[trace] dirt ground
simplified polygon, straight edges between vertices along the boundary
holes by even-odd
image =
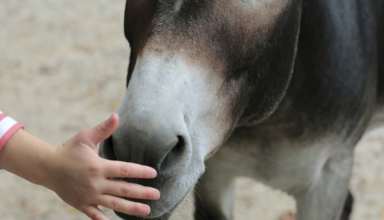
[[[123,14],[124,0],[64,0],[25,0],[21,1],[11,0],[1,0],[0,7],[0,97],[1,109],[25,124],[28,130],[54,144],[59,144],[82,128],[91,126],[103,119],[118,106],[123,93],[129,53],[129,48],[123,36]],[[366,135],[357,148],[353,179],[351,185],[357,201],[352,220],[384,220],[384,128],[373,130]],[[86,220],[85,216],[64,204],[51,192],[20,179],[4,171],[0,171],[0,220]],[[295,205],[292,199],[283,193],[273,191],[248,179],[240,179],[237,184],[236,219],[276,220],[282,213],[294,209]],[[172,219],[191,220],[191,197],[187,199],[176,212]]]

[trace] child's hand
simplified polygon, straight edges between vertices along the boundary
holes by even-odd
[[[82,131],[63,145],[57,149],[51,158],[48,176],[46,186],[54,191],[66,202],[75,208],[83,212],[93,220],[102,220],[107,219],[98,207],[101,206],[131,215],[140,216],[147,216],[150,212],[150,207],[147,205],[123,199],[124,198],[151,200],[158,200],[160,196],[159,190],[114,179],[115,178],[155,178],[157,174],[155,170],[149,167],[136,164],[116,161],[111,161],[101,158],[98,154],[98,145],[113,133],[118,124],[118,118],[115,113],[106,121],[92,129]]]

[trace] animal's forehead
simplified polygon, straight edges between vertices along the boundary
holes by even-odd
[[[293,0],[159,0],[159,7],[153,24],[153,31],[146,45],[147,49],[161,48],[167,50],[177,50],[188,47],[188,51],[195,51],[198,55],[203,51],[207,52],[207,48],[214,49],[212,53],[220,53],[227,48],[237,49],[242,48],[249,48],[241,45],[255,45],[266,40],[273,29],[279,17],[290,4]]]
[[[214,10],[221,12],[224,11],[226,12],[225,15],[231,17],[245,17],[250,20],[248,21],[255,20],[255,21],[259,20],[259,23],[269,22],[273,20],[278,15],[287,7],[290,0],[215,0],[214,3]]]
[[[227,0],[231,2],[236,2],[242,5],[249,7],[262,7],[266,5],[267,4],[272,4],[278,2],[282,3],[285,1],[283,0]]]
[[[192,10],[195,7],[204,8],[207,10],[213,9],[218,7],[222,9],[233,9],[240,10],[247,13],[256,13],[256,11],[270,11],[279,10],[285,7],[290,0],[159,0],[160,4],[167,7],[173,11],[176,12],[180,10],[185,7],[191,7]]]
[[[290,1],[288,0],[164,0],[160,2],[167,4],[168,5],[173,5],[175,10],[181,9],[180,8],[184,5],[210,5],[206,3],[213,3],[213,5],[228,6],[234,7],[239,9],[240,8],[247,10],[268,9],[275,8],[279,8],[285,6]]]
[[[163,0],[161,2],[162,8],[172,12],[169,16],[177,15],[181,17],[192,18],[197,18],[200,16],[206,16],[213,17],[217,19],[226,19],[234,21],[241,21],[246,23],[250,23],[250,25],[263,26],[271,24],[278,16],[289,4],[293,0]]]

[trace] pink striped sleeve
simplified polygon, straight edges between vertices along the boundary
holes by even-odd
[[[19,129],[23,128],[23,125],[19,123],[12,118],[6,115],[0,111],[0,151],[3,149],[6,144],[13,136]]]

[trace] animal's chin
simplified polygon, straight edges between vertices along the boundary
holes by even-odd
[[[186,186],[185,185],[180,183],[160,190],[163,196],[162,197],[159,201],[151,201],[149,204],[151,208],[151,213],[148,219],[163,220],[167,219],[170,215],[184,199],[188,194],[194,187],[196,181],[191,182],[189,187],[182,188],[178,188],[182,185]]]
[[[179,200],[172,205],[167,206],[169,207],[163,207],[165,206],[161,204],[161,200],[160,202],[154,202],[150,204],[151,208],[151,213],[147,218],[147,219],[160,220],[168,220],[168,219],[173,211],[182,201],[182,199]],[[184,198],[183,196],[182,198]]]
[[[153,217],[149,216],[144,218],[142,217],[138,217],[128,216],[128,215],[116,212],[117,215],[123,219],[128,220],[141,220],[145,219],[158,220],[168,220],[170,215],[169,213],[165,214],[162,215],[157,217]]]
[[[151,206],[151,214],[144,219],[161,220],[168,220],[168,219],[172,212],[184,199],[193,188],[198,179],[199,175],[195,177],[188,176],[186,179],[190,180],[187,183],[181,180],[177,181],[172,181],[171,182],[172,178],[165,178],[162,176],[158,177],[156,182],[148,183],[138,182],[141,184],[157,188],[161,191],[161,199],[157,201],[149,201],[143,202]],[[125,220],[142,220],[142,217],[136,217],[130,216],[120,213],[115,213]],[[136,202],[142,202],[141,200]]]
[[[145,219],[158,220],[168,220],[170,216],[170,214],[169,213],[165,213],[162,215],[155,217],[150,217],[152,216],[144,217],[146,218],[140,217],[128,216],[128,215],[116,212],[117,215],[121,218],[127,220],[141,220]]]
[[[179,204],[180,204],[188,193],[185,193],[185,195],[179,198],[181,199],[177,200],[176,200],[171,204],[168,202],[165,206],[163,200],[148,202],[145,203],[151,206],[151,213],[149,216],[145,217],[145,219],[158,220],[168,220],[172,212],[177,206]],[[144,218],[140,217],[129,216],[125,214],[116,212],[117,215],[122,218],[126,220],[141,220]]]

